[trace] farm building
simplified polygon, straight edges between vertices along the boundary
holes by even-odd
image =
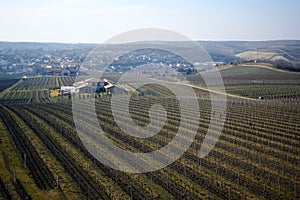
[[[71,91],[73,91],[75,87],[73,86],[61,86],[60,91],[60,95],[67,95],[71,93],[73,92]]]
[[[124,94],[129,92],[130,91],[121,86],[111,82],[106,79],[101,79],[103,80],[96,78],[90,78],[83,81],[78,82],[74,83],[74,87],[71,91],[72,94],[72,92],[77,93],[110,93],[108,94],[116,93],[120,94],[120,93]]]

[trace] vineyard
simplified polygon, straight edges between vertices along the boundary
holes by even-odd
[[[169,166],[157,171],[138,174],[125,173],[108,167],[97,160],[89,153],[81,141],[74,124],[72,106],[72,99],[66,98],[54,102],[45,91],[58,88],[62,85],[73,85],[74,79],[70,77],[39,77],[22,80],[0,93],[0,152],[0,199],[300,199],[300,135],[299,74],[278,75],[268,80],[269,74],[260,75],[266,82],[250,87],[251,69],[239,69],[234,72],[223,72],[225,85],[228,92],[254,98],[261,95],[275,99],[285,99],[282,101],[228,98],[226,112],[217,108],[212,110],[211,102],[207,99],[208,92],[195,88],[195,92],[199,98],[200,117],[195,140],[181,157]],[[86,128],[97,134],[91,126],[91,112],[95,105],[98,122],[109,138],[117,146],[130,152],[149,152],[162,148],[175,137],[181,120],[179,103],[175,96],[166,88],[152,84],[142,87],[143,95],[133,95],[130,102],[130,115],[137,124],[144,126],[149,123],[149,110],[152,105],[161,104],[167,112],[167,120],[163,128],[157,135],[145,139],[130,136],[122,131],[115,122],[112,112],[110,96],[97,97],[94,102],[89,98],[79,98],[79,107],[84,107],[80,117],[81,123],[86,124]],[[225,114],[226,118],[223,130],[218,142],[209,155],[202,159],[197,156],[208,129],[211,117],[221,119]],[[191,80],[194,84],[201,85],[202,80],[194,75]],[[113,162],[117,159],[112,156],[113,149],[107,149],[107,154]],[[119,103],[120,112],[125,112],[125,106]],[[246,79],[244,70],[248,71],[250,75]],[[287,84],[280,84],[285,80],[289,80]],[[162,111],[157,111],[159,116],[163,115]],[[194,109],[191,105],[188,109],[192,111]],[[189,124],[190,128],[197,125]],[[85,142],[93,143],[92,139]],[[214,130],[216,125],[212,124]]]
[[[64,77],[48,77],[42,76],[44,77],[37,77],[22,79],[15,84],[4,91],[0,95],[0,100],[3,102],[26,103],[50,102],[50,90],[56,89],[60,89],[61,86],[69,86],[74,84],[75,78],[66,76]],[[84,76],[76,79],[79,81],[85,78]]]
[[[248,84],[246,85],[228,85],[226,88],[226,92],[233,94],[236,94],[252,98],[257,98],[260,96],[262,96],[267,99],[272,100],[284,100],[288,99],[290,101],[299,101],[300,97],[300,84],[285,84],[287,85],[281,84]]]
[[[3,79],[5,80],[0,80],[0,92],[1,92],[9,87],[13,85],[17,82],[18,82],[18,79],[9,79],[7,80]]]
[[[237,95],[256,99],[260,96],[264,97],[265,99],[277,101],[299,102],[300,96],[300,74],[296,73],[277,71],[266,67],[244,66],[238,66],[236,67],[228,68],[220,71],[223,79],[226,91],[228,93]],[[205,81],[198,75],[196,76],[191,76],[187,79],[194,84],[205,86]]]

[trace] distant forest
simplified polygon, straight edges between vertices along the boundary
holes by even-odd
[[[282,60],[278,60],[274,61],[267,61],[274,65],[274,67],[278,68],[279,69],[291,71],[298,72],[300,72],[300,62],[290,62]]]

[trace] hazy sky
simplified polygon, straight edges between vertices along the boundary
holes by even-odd
[[[25,41],[48,42],[70,42],[74,43],[81,42],[101,43],[109,38],[122,32],[140,28],[160,28],[173,30],[183,34],[195,40],[264,40],[287,39],[300,39],[300,0],[294,0],[180,0],[78,0],[5,0],[7,1],[0,0],[0,41]]]

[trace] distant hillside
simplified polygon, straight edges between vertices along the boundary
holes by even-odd
[[[290,61],[300,61],[300,40],[279,40],[277,41],[198,41],[199,44],[206,49],[213,59],[213,60],[218,61],[227,62],[242,59],[238,54],[245,52],[254,52],[252,51],[261,52],[270,52],[282,57]],[[74,49],[89,48],[93,48],[98,44],[92,44],[76,43],[72,44],[68,43],[48,43],[26,42],[0,42],[0,49],[4,49],[8,48],[13,49],[36,49],[51,50]],[[182,41],[180,45],[185,44]]]
[[[264,60],[273,60],[280,59],[287,60],[293,62],[300,62],[300,40],[280,40],[276,41],[199,41],[199,44],[203,46],[211,55],[214,61],[230,62],[236,60],[251,60],[256,59],[257,53],[258,51],[258,56]],[[266,55],[267,52],[270,55]]]
[[[96,44],[92,44],[76,43],[49,43],[29,42],[6,42],[0,41],[0,50],[3,49],[23,50],[27,50],[25,49],[32,50],[40,49],[52,51],[53,50],[63,50],[67,49],[71,50],[74,49],[89,48],[93,48],[97,45]]]
[[[279,40],[277,41],[197,41],[209,54],[213,61],[226,63],[235,62],[244,62],[251,61],[268,62],[281,69],[296,71],[300,71],[300,40]],[[0,42],[0,65],[6,68],[15,63],[18,62],[22,64],[22,59],[27,63],[31,60],[33,55],[40,60],[43,59],[44,55],[48,54],[60,60],[59,56],[61,55],[65,57],[76,59],[75,65],[79,66],[84,59],[93,48],[97,46],[97,44],[84,44],[46,43],[24,42]],[[117,44],[111,45],[105,44],[105,50],[111,52],[117,50],[126,50],[128,46],[126,45],[130,45],[136,49],[143,49],[145,42],[141,42],[137,43],[132,43],[119,45]],[[168,45],[172,48],[180,49],[190,51],[189,47],[190,43],[188,42],[168,42],[155,41],[146,43],[160,44],[161,46]],[[163,57],[162,51],[158,51],[156,54],[156,63],[178,64],[174,58],[171,63],[159,59]],[[126,60],[122,60],[122,63],[115,62],[113,65],[122,71],[122,67],[130,68],[129,64]],[[199,57],[196,53],[191,51],[189,53],[192,58]],[[133,66],[141,61],[128,60]],[[143,55],[138,55],[139,58],[144,59]],[[23,59],[19,58],[16,60],[16,55],[17,55]],[[50,63],[53,65],[57,65],[57,63]]]
[[[247,51],[234,55],[237,57],[246,60],[273,60],[271,61],[281,60],[288,61],[288,59],[284,57],[284,56],[280,54],[275,52],[259,51]]]

